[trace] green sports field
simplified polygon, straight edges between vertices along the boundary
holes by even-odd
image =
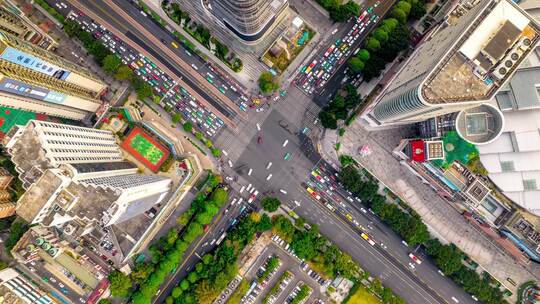
[[[163,156],[163,151],[162,151],[149,141],[140,134],[136,134],[131,140],[130,146],[136,151],[149,161],[152,165],[156,165]]]
[[[163,158],[164,152],[162,151],[140,134],[136,134],[131,140],[130,145],[131,147],[152,164],[155,165]]]

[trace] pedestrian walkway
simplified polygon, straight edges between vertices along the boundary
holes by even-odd
[[[507,288],[515,293],[517,286],[531,279],[538,279],[540,274],[536,265],[530,265],[526,268],[517,262],[475,226],[471,224],[448,203],[437,195],[435,191],[415,176],[392,155],[392,150],[402,137],[406,137],[406,128],[393,129],[374,132],[365,131],[358,118],[347,130],[345,135],[339,139],[336,132],[329,131],[322,139],[320,148],[324,158],[337,167],[338,162],[338,154],[335,149],[335,145],[338,140],[342,144],[338,153],[349,155],[353,157],[396,194],[409,204],[422,218],[432,233],[437,236],[443,241],[454,243]],[[356,150],[366,143],[373,152],[367,157],[360,157]],[[508,278],[516,282],[516,286],[509,284]]]

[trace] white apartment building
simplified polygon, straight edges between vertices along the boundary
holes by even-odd
[[[5,145],[7,151],[11,156],[22,181],[27,186],[31,184],[41,172],[48,168],[54,168],[64,164],[103,163],[117,162],[123,160],[122,152],[116,143],[114,134],[110,131],[101,130],[56,123],[31,120],[24,126],[19,126],[13,132]]]
[[[413,53],[382,91],[375,101],[361,116],[373,126],[414,123],[438,116],[476,107],[490,100],[507,81],[522,61],[533,49],[540,37],[540,27],[537,21],[521,9],[511,0],[476,0],[472,1],[458,1],[457,5],[444,21],[425,36]],[[493,113],[484,113],[483,109],[462,115],[465,126],[472,126],[469,130],[471,137],[487,131],[488,127],[486,122]],[[493,124],[501,126],[502,122],[495,121]]]

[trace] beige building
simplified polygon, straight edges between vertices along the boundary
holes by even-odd
[[[17,7],[0,0],[0,30],[10,34],[47,50],[50,50],[56,48],[58,44],[55,40],[46,33],[37,25],[31,22]]]
[[[98,110],[102,104],[100,98],[106,89],[106,85],[85,68],[64,59],[50,52],[4,32],[0,31],[0,105],[75,120],[82,120]]]

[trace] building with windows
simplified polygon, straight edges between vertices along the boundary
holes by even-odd
[[[490,100],[508,80],[516,69],[533,49],[540,37],[540,27],[535,19],[531,17],[510,0],[477,0],[473,1],[461,1],[440,25],[427,34],[413,53],[389,82],[375,101],[362,116],[373,126],[414,123],[450,113],[456,112],[475,107]],[[463,115],[463,119],[471,127],[469,130],[473,136],[490,132],[489,127],[493,125],[498,126],[502,124],[493,113],[490,109],[481,109]],[[496,137],[491,135],[490,140]],[[492,119],[491,123],[486,121]]]
[[[57,47],[58,43],[38,26],[30,21],[16,6],[8,4],[4,1],[0,1],[0,30],[47,50],[50,50]]]
[[[231,32],[241,41],[246,44],[255,44],[263,39],[267,33],[270,33],[275,26],[280,22],[288,7],[288,0],[211,0],[208,6],[212,13],[218,21],[222,25]]]
[[[34,120],[30,120],[26,126],[17,126],[10,136],[5,146],[8,153],[10,154],[25,188],[29,187],[47,168],[55,168],[63,164],[105,163],[118,162],[123,160],[122,152],[116,143],[114,134],[110,131],[75,126]]]
[[[7,304],[29,304],[33,303],[48,304],[55,304],[60,303],[55,301],[48,295],[14,269],[10,268],[5,269],[0,271],[0,303]]]
[[[85,68],[70,62],[48,51],[9,34],[0,31],[0,105],[75,120],[82,120],[88,117],[98,110],[102,105],[100,98],[106,89],[106,85]]]

